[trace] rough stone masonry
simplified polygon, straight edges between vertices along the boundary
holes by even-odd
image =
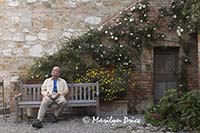
[[[6,95],[6,101],[9,101],[9,96],[12,91],[12,87],[11,84],[17,81],[20,73],[25,73],[29,65],[33,64],[33,59],[36,57],[40,57],[46,53],[49,54],[56,52],[59,46],[59,41],[64,38],[68,38],[80,35],[87,31],[91,27],[99,24],[109,17],[127,7],[135,1],[132,0],[0,0],[0,67],[0,80],[4,80],[5,89]]]

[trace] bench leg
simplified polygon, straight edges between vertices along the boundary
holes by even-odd
[[[100,106],[98,104],[96,107],[96,115],[99,116],[100,116]]]
[[[19,122],[19,111],[17,107],[16,106],[15,111],[16,122]]]
[[[100,102],[99,97],[97,97],[97,101],[96,110],[96,115],[99,116],[100,116]]]
[[[97,116],[100,116],[100,109],[98,105],[97,108]]]
[[[15,99],[15,112],[16,122],[19,122],[19,112],[18,101],[19,100]]]
[[[23,108],[21,108],[20,111],[20,115],[19,116],[21,121],[23,118]]]

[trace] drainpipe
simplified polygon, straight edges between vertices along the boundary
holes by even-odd
[[[198,89],[200,92],[200,31],[198,34]]]

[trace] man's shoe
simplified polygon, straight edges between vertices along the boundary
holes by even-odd
[[[40,120],[37,119],[33,121],[32,126],[32,127],[37,128],[42,128],[43,127],[42,124]]]
[[[50,117],[50,121],[51,123],[55,123],[59,121],[58,120],[57,117],[53,114],[51,114]]]

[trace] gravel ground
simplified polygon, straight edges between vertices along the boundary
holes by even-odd
[[[16,123],[15,120],[14,114],[10,114],[6,123],[2,116],[1,115],[0,124],[0,133],[82,133],[133,133],[159,133],[166,132],[170,133],[165,128],[153,127],[149,124],[145,124],[143,115],[137,115],[131,116],[125,117],[127,116],[117,117],[111,117],[113,116],[105,117],[99,117],[99,120],[97,117],[89,116],[91,117],[85,116],[70,116],[64,120],[62,120],[56,123],[51,123],[47,122],[43,123],[43,128],[39,129],[35,129],[31,127],[31,122],[25,121],[20,122]]]

